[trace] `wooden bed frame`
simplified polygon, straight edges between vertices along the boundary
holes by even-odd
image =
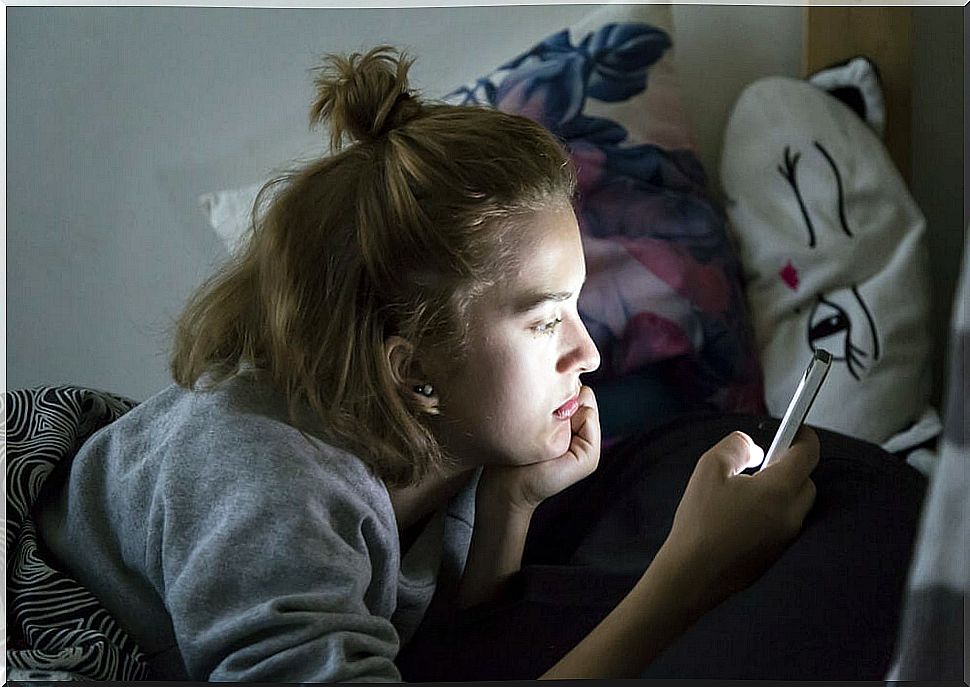
[[[803,76],[840,61],[859,55],[866,55],[876,64],[882,81],[886,107],[885,145],[907,184],[911,183],[912,8],[896,6],[808,6],[804,7],[802,66]]]

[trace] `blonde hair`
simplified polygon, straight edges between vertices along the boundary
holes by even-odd
[[[273,383],[287,395],[292,418],[302,406],[318,418],[327,439],[354,452],[388,485],[408,485],[449,461],[429,429],[427,412],[396,384],[383,351],[386,338],[399,334],[417,351],[442,345],[461,353],[467,342],[467,308],[515,263],[515,231],[522,231],[521,216],[571,200],[576,176],[563,147],[547,130],[529,119],[492,109],[424,102],[408,87],[407,74],[413,60],[386,45],[362,54],[328,55],[316,75],[317,97],[311,108],[311,125],[330,123],[331,154],[279,176],[262,187],[253,210],[253,231],[238,255],[198,289],[177,321],[170,369],[177,383],[193,389],[204,375],[215,384],[249,363],[269,372]]]

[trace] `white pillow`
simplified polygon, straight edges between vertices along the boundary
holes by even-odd
[[[720,173],[727,199],[727,213],[739,248],[757,346],[764,372],[767,408],[772,415],[781,416],[815,347],[827,349],[837,359],[809,415],[809,423],[881,444],[921,420],[919,432],[909,432],[908,447],[939,433],[938,416],[927,407],[930,393],[929,286],[928,259],[924,243],[925,220],[877,135],[846,105],[807,82],[773,76],[753,83],[741,94],[726,127]]]
[[[225,243],[230,254],[234,254],[243,242],[250,228],[252,209],[261,184],[256,184],[246,187],[207,193],[200,196],[198,202],[210,225]]]

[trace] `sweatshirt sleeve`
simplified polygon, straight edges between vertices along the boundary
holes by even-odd
[[[206,456],[204,462],[183,461],[159,482],[151,529],[158,540],[147,550],[161,552],[154,566],[158,571],[160,588],[188,674],[192,679],[218,681],[309,682],[338,681],[401,681],[394,662],[399,648],[398,634],[390,621],[396,599],[399,555],[394,515],[383,486],[345,455],[324,456],[301,437],[272,441],[236,439],[231,451]]]

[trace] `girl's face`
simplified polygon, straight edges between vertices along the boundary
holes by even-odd
[[[434,432],[447,451],[465,465],[498,464],[526,464],[555,458],[567,451],[571,437],[570,418],[577,408],[575,400],[580,388],[580,374],[597,369],[600,356],[579,316],[576,303],[586,274],[583,250],[576,218],[570,206],[540,211],[523,221],[518,271],[475,302],[468,311],[471,317],[468,356],[458,369],[432,376],[441,414],[434,418]]]

